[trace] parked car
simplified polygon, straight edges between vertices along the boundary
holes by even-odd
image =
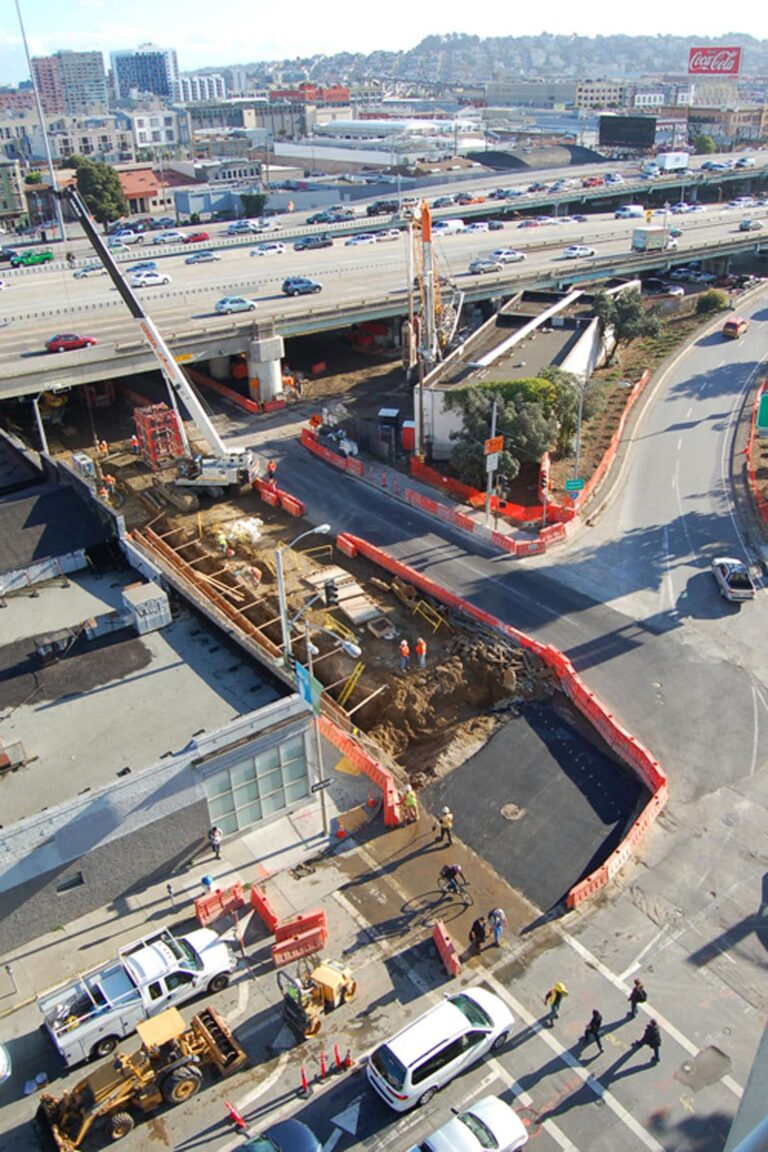
[[[227,315],[235,312],[253,311],[258,307],[257,302],[242,296],[228,296],[221,299],[215,304],[215,313]]]
[[[85,348],[97,344],[95,337],[83,336],[71,333],[66,333],[53,336],[46,342],[45,347],[48,352],[57,353]]]
[[[281,255],[287,250],[285,244],[281,242],[265,242],[258,245],[250,251],[250,256],[258,256]]]
[[[488,258],[476,258],[469,263],[468,270],[470,274],[478,274],[498,272],[502,271],[504,266],[501,261]]]
[[[220,257],[214,252],[210,250],[205,250],[196,252],[186,258],[184,263],[190,265],[194,264],[219,261]]]
[[[596,250],[590,246],[577,244],[571,245],[565,248],[562,254],[564,259],[588,258],[596,255]]]
[[[307,294],[315,294],[321,291],[323,287],[321,283],[310,278],[299,276],[293,276],[285,279],[282,285],[282,292],[289,296],[297,296]]]
[[[142,271],[131,276],[130,283],[131,287],[145,287],[166,285],[171,283],[171,279],[168,275],[153,271]]]
[[[187,244],[196,243],[207,242],[211,239],[209,233],[205,231],[198,231],[200,232],[187,233],[182,236],[182,242]]]
[[[528,1134],[524,1124],[511,1106],[497,1096],[487,1096],[468,1106],[462,1111],[454,1110],[454,1117],[411,1149],[410,1152],[510,1152],[517,1152],[528,1143]]]
[[[498,261],[503,264],[509,263],[520,262],[526,260],[526,254],[518,250],[507,248],[499,248],[492,251],[487,255],[489,259]]]
[[[316,236],[310,236],[301,238],[293,243],[293,247],[294,251],[298,251],[311,250],[332,247],[334,243],[333,238],[327,235],[320,235]]]
[[[711,570],[721,596],[730,602],[738,603],[755,599],[756,589],[746,565],[738,559],[723,556],[714,558],[711,564]]]
[[[102,264],[98,263],[89,263],[74,272],[74,278],[79,279],[95,276],[106,275],[106,270]]]

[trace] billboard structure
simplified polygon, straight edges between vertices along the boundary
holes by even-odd
[[[655,117],[645,116],[601,115],[599,119],[599,144],[603,146],[645,150],[653,147],[655,142],[657,121]]]
[[[726,76],[735,76],[739,74],[741,68],[742,48],[737,46],[724,47],[711,46],[707,47],[693,47],[689,49],[688,70],[689,75]]]

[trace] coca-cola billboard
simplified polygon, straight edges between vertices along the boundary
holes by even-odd
[[[740,72],[742,51],[742,47],[713,47],[694,47],[689,49],[688,73],[695,75],[706,75],[731,76],[736,75]]]

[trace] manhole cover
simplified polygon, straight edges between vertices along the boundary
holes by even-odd
[[[677,1079],[694,1091],[698,1091],[715,1083],[731,1071],[731,1059],[718,1048],[711,1046],[698,1053],[696,1057],[685,1061],[675,1074]]]
[[[524,814],[525,810],[518,805],[513,803],[505,804],[501,809],[501,814],[503,818],[509,821],[518,821]]]

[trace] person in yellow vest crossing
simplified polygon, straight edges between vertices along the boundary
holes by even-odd
[[[452,832],[454,820],[453,814],[448,806],[444,806],[437,822],[439,829],[439,835],[438,839],[441,843],[446,838],[448,846],[452,846]]]
[[[418,667],[423,670],[426,666],[427,646],[426,642],[422,637],[418,637],[415,646],[415,653],[417,660]]]
[[[419,816],[418,800],[412,785],[408,784],[405,791],[403,799],[406,823],[414,823],[418,822]]]
[[[399,646],[400,668],[401,672],[405,672],[408,670],[410,663],[410,648],[406,639],[402,639]]]

